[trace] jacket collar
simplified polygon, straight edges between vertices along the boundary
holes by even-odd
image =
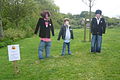
[[[68,27],[70,27],[70,25],[63,24],[63,26]]]
[[[100,16],[99,20],[101,20],[102,16]],[[98,20],[98,18],[96,16],[95,18]]]

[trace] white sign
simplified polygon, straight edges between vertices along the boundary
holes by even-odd
[[[9,61],[13,61],[20,60],[20,50],[19,45],[8,45],[8,51]]]

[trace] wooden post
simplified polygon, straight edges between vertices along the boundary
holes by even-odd
[[[85,19],[84,30],[84,42],[86,42],[86,21]]]
[[[13,61],[14,70],[15,74],[18,74],[20,72],[17,64],[17,61]]]

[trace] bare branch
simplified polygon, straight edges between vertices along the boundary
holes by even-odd
[[[88,6],[89,6],[89,5],[86,0],[82,0],[82,2]]]
[[[82,0],[83,3],[90,7],[93,7],[94,5],[95,0]],[[90,5],[90,3],[91,3],[91,4]]]
[[[91,6],[92,8],[94,5],[95,0],[93,0]]]

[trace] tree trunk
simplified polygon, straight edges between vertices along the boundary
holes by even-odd
[[[3,37],[3,29],[2,24],[2,20],[0,20],[0,39],[4,38]]]
[[[91,25],[91,9],[92,7],[91,0],[90,0],[89,9],[90,7],[89,14],[90,18],[89,16],[90,23]],[[91,41],[91,27],[90,25],[89,32],[89,41]]]
[[[3,32],[2,19],[2,0],[0,0],[0,39],[4,38],[3,37]]]
[[[19,28],[19,24],[18,21],[15,21],[15,24],[16,28]]]
[[[84,42],[86,42],[86,24],[85,22],[84,29]]]

